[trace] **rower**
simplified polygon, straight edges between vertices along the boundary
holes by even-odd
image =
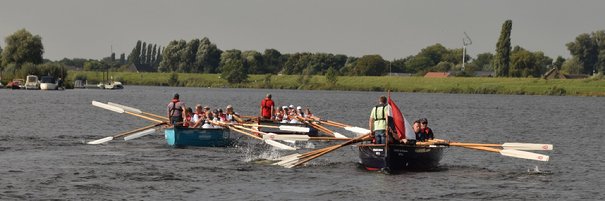
[[[172,100],[167,106],[167,114],[168,118],[170,121],[170,125],[174,125],[181,124],[183,120],[183,113],[185,110],[185,103],[180,101],[178,92],[176,95],[175,93]]]
[[[420,118],[420,132],[421,132],[423,136],[423,140],[426,141],[426,140],[430,140],[434,139],[434,135],[432,129],[431,130],[428,126],[428,121],[426,118],[422,118],[421,120]]]
[[[381,96],[379,99],[379,104],[374,107],[371,112],[369,120],[369,127],[372,132],[372,136],[374,137],[376,144],[385,144],[386,142],[385,132],[387,127],[387,122],[386,120],[389,115],[390,107],[387,103],[386,105],[387,100],[385,96]]]
[[[272,95],[268,93],[265,98],[265,99],[262,100],[260,106],[260,112],[261,118],[266,119],[275,119],[273,118],[274,110],[274,105],[275,107],[274,101],[270,98],[272,98]]]
[[[193,126],[194,123],[192,117],[193,119],[192,112],[193,114],[192,108],[188,107],[185,110],[185,114],[183,120],[183,127],[189,127]]]
[[[238,122],[242,123],[244,121],[240,119],[240,115],[238,113],[234,112],[232,105],[228,105],[226,108],[226,120],[230,122]]]
[[[413,123],[413,128],[415,135],[417,141],[424,141],[424,135],[422,134],[421,127],[421,121],[419,120],[415,120]]]
[[[195,113],[193,117],[193,121],[194,123],[192,127],[195,128],[199,128],[204,123],[205,117],[205,113],[203,112],[203,108],[201,104],[197,104],[195,108]]]

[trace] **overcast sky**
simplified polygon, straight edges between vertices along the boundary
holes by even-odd
[[[137,40],[166,45],[172,40],[207,37],[221,49],[262,50],[273,47],[283,53],[304,52],[325,52],[361,56],[367,54],[380,54],[386,59],[401,58],[415,54],[423,48],[439,42],[448,48],[461,48],[463,32],[467,32],[473,43],[467,51],[474,58],[478,53],[494,52],[502,24],[507,18],[513,21],[511,40],[513,45],[519,45],[531,51],[540,51],[553,58],[560,55],[570,57],[565,45],[579,34],[605,29],[605,1],[599,0],[564,1],[560,0],[456,0],[372,1],[342,0],[304,0],[298,1],[276,0],[209,1],[107,0],[90,1],[84,0],[1,0],[0,5],[0,37],[4,38],[22,28],[41,36],[45,49],[44,57],[53,60],[64,58],[88,58],[99,59],[109,55],[111,45],[117,54],[130,52]]]

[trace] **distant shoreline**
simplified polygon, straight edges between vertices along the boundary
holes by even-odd
[[[383,91],[390,90],[396,92],[452,93],[461,94],[500,94],[533,95],[578,96],[592,96],[605,97],[605,79],[555,79],[547,80],[539,78],[496,78],[462,77],[438,78],[383,76],[338,76],[336,84],[329,84],[324,76],[319,75],[313,76],[306,80],[299,75],[250,75],[246,82],[237,84],[230,84],[217,74],[177,73],[178,79],[171,79],[173,73],[145,73],[123,72],[110,72],[110,76],[126,85],[166,86],[229,88],[249,88],[282,89],[329,90],[360,91]],[[68,78],[71,82],[77,77],[86,77],[89,83],[96,83],[102,80],[102,73],[89,71],[70,71]]]

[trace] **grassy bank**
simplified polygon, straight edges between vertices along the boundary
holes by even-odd
[[[402,92],[462,93],[477,94],[516,94],[539,95],[564,95],[587,96],[605,96],[605,79],[546,80],[537,78],[476,78],[470,77],[436,78],[384,76],[380,77],[368,76],[339,76],[336,85],[328,84],[324,76],[313,76],[303,85],[299,75],[273,75],[269,77],[265,75],[250,75],[247,82],[239,84],[230,84],[220,78],[218,74],[205,74],[179,73],[177,80],[170,81],[172,73],[146,73],[112,72],[111,76],[127,85],[177,86],[198,87],[219,87],[252,88],[299,89],[351,90],[366,91],[383,91],[388,90]],[[85,76],[90,83],[99,81],[102,77],[101,72],[93,72],[71,71],[67,80],[73,80],[77,77]]]

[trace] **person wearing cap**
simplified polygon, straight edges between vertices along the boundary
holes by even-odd
[[[260,114],[262,119],[274,119],[273,114],[275,113],[274,109],[275,105],[273,100],[272,99],[272,95],[268,93],[265,98],[265,99],[262,100],[260,106]]]
[[[297,106],[296,108],[296,112],[298,116],[304,118],[305,116],[303,110],[302,112],[302,108],[301,106]]]
[[[419,120],[420,124],[420,129],[423,141],[431,140],[434,139],[434,135],[432,129],[431,130],[428,126],[428,120],[425,118],[423,118]]]
[[[173,99],[168,103],[167,108],[167,116],[170,121],[169,120],[169,125],[177,125],[182,124],[183,120],[183,114],[185,110],[185,103],[180,101],[180,98],[178,93],[173,95]]]
[[[203,110],[203,108],[201,104],[197,104],[195,108],[195,112],[193,117],[193,121],[194,123],[192,127],[194,128],[198,128],[201,127],[204,122],[205,118],[205,114]]]
[[[379,104],[374,107],[371,112],[369,119],[369,127],[372,133],[372,135],[376,144],[386,144],[386,135],[385,135],[387,127],[387,119],[389,115],[390,107],[386,102],[388,101],[384,95],[379,98]]]
[[[237,122],[243,122],[243,120],[241,120],[239,114],[236,113],[231,105],[228,105],[226,108],[226,120],[230,122],[236,121]]]

